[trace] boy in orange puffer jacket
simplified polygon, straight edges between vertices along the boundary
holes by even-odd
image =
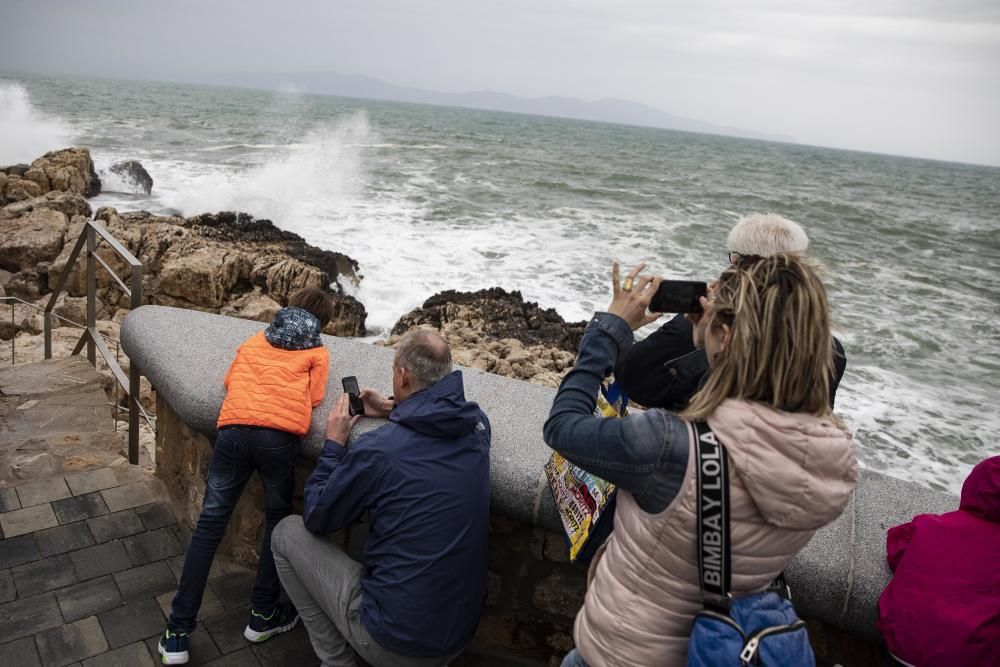
[[[217,423],[218,430],[207,479],[203,508],[186,555],[183,570],[166,630],[158,645],[163,664],[184,664],[188,662],[188,636],[194,629],[213,558],[246,483],[255,470],[260,474],[265,496],[265,528],[251,601],[250,619],[243,635],[248,641],[261,642],[293,628],[300,618],[292,606],[279,602],[281,589],[271,550],[272,527],[291,513],[295,465],[299,441],[309,430],[312,410],[322,402],[328,377],[329,355],[321,340],[320,331],[332,319],[334,306],[330,296],[318,288],[304,288],[295,293],[267,328],[242,344],[224,379],[227,392]]]

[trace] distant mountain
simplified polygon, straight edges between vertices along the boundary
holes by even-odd
[[[279,90],[293,87],[304,92],[370,99],[395,101],[480,109],[626,124],[794,143],[791,137],[720,125],[674,115],[644,104],[613,98],[590,101],[574,98],[554,96],[540,97],[523,97],[488,90],[459,93],[447,93],[394,85],[378,79],[361,75],[347,75],[334,72],[298,72],[280,73],[240,72],[202,77],[200,83],[270,90]]]

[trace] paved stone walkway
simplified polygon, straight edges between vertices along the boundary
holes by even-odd
[[[33,665],[152,665],[160,662],[155,643],[163,630],[182,565],[187,539],[177,525],[159,481],[130,466],[92,470],[0,489],[0,664],[22,667]],[[251,645],[242,638],[254,572],[224,559],[216,559],[203,605],[200,625],[191,638],[191,665],[318,665],[302,627],[260,645]]]
[[[178,525],[163,483],[153,476],[150,455],[143,453],[143,466],[130,466],[120,454],[123,434],[115,431],[99,375],[80,357],[0,368],[0,667],[83,665],[89,667],[112,665],[126,667],[160,664],[157,641],[164,629],[190,535]],[[256,646],[243,639],[255,571],[220,556],[213,564],[197,627],[190,640],[191,665],[289,666],[308,667],[319,664],[302,626]],[[452,663],[452,667],[536,666],[540,664],[469,650]]]
[[[0,666],[70,665],[127,667],[158,664],[157,641],[162,633],[181,571],[188,535],[177,524],[160,481],[128,465],[103,468],[0,489]],[[248,602],[254,579],[253,571],[220,556],[213,565],[197,628],[190,638],[191,665],[238,666],[293,665],[303,667],[319,664],[302,626],[259,645],[250,644],[242,636],[249,612]],[[529,665],[533,663],[469,651],[452,663],[453,667]]]

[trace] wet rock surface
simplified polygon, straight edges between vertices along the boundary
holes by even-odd
[[[141,163],[135,160],[126,160],[115,164],[110,167],[108,171],[119,178],[128,188],[127,192],[141,192],[145,194],[150,194],[153,186],[153,180]]]
[[[309,286],[328,290],[335,300],[335,316],[324,332],[344,336],[364,335],[366,313],[362,304],[343,292],[339,281],[359,283],[358,263],[345,254],[316,249],[294,233],[282,231],[271,222],[231,211],[189,217],[153,215],[145,211],[121,213],[112,208],[101,208],[95,217],[143,264],[143,287],[145,303],[173,305],[268,322],[298,288]],[[77,148],[49,153],[31,164],[0,167],[0,291],[43,308],[69,260],[74,245],[93,211],[86,198],[100,191],[88,150]],[[98,321],[113,322],[111,336],[117,338],[117,313],[131,305],[109,274],[99,267],[97,273]],[[19,306],[0,330],[0,339],[7,340],[16,335],[35,336],[41,332],[41,318],[35,311]],[[86,291],[85,262],[79,259],[69,276],[62,301],[82,297]],[[127,283],[131,272],[127,264],[101,241],[96,252]],[[143,182],[145,170],[135,161],[115,165]],[[73,307],[74,321],[79,321],[79,307]]]
[[[556,387],[568,369],[572,367],[586,322],[568,323],[552,309],[543,309],[533,302],[525,301],[518,291],[508,292],[498,287],[475,292],[445,291],[431,297],[421,307],[410,312],[397,322],[386,345],[395,346],[402,335],[412,328],[424,327],[439,331],[449,343],[456,363],[496,374]]]
[[[100,193],[101,183],[88,150],[83,148],[69,148],[47,153],[28,165],[16,165],[0,168],[0,205],[28,199],[39,196],[51,191],[73,192],[88,197],[93,197]]]

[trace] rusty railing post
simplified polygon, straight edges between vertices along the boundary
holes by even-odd
[[[94,258],[96,242],[95,232],[90,221],[86,225],[87,241],[87,319],[86,324],[88,332],[87,349],[87,356],[90,363],[96,368],[96,345],[93,339],[96,332],[96,263]]]
[[[52,325],[51,312],[44,310],[43,317],[44,343],[44,359],[48,360],[52,358]]]

